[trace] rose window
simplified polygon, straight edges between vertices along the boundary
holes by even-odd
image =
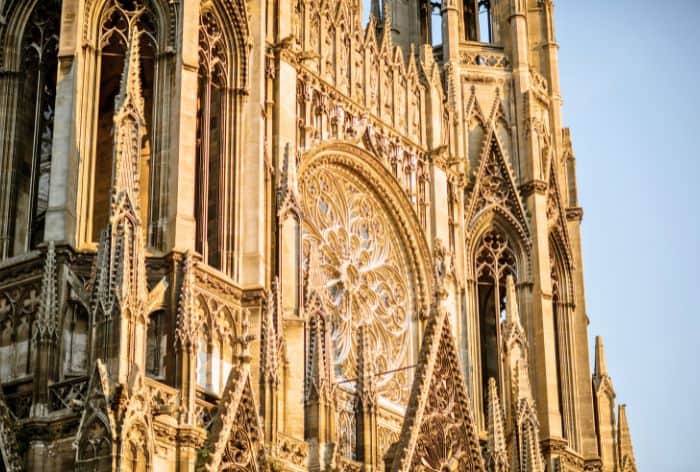
[[[319,294],[332,321],[332,337],[337,375],[342,379],[357,379],[358,348],[356,330],[361,326],[366,326],[369,339],[368,356],[377,375],[378,392],[387,399],[400,404],[405,402],[408,392],[406,373],[400,369],[406,365],[410,334],[410,313],[412,305],[409,275],[395,226],[374,192],[353,176],[319,168],[300,182],[304,215],[304,244],[306,252],[315,251],[320,273],[310,279],[319,280],[313,288]]]

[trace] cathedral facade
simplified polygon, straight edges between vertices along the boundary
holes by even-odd
[[[563,126],[552,0],[374,0],[366,6],[357,0],[0,0],[0,471],[344,471],[637,472],[624,405],[617,406],[601,340],[597,338],[594,368],[590,364],[575,164],[569,130]]]

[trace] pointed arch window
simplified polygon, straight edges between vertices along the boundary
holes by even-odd
[[[60,25],[61,0],[38,1],[24,26],[19,49],[21,53],[15,103],[13,149],[7,156],[12,159],[9,192],[3,205],[10,209],[5,226],[5,233],[0,241],[0,256],[16,255],[34,248],[43,241],[46,212],[48,208],[49,184],[51,163],[57,68],[57,55]]]
[[[477,281],[479,333],[480,345],[481,387],[483,392],[487,392],[489,379],[494,378],[499,386],[503,385],[503,375],[501,363],[501,322],[505,317],[506,292],[505,287],[505,280],[508,275],[517,276],[515,252],[507,239],[500,231],[490,230],[484,234],[478,247],[475,260]],[[487,402],[483,402],[485,416]]]
[[[137,31],[140,36],[139,42],[142,95],[144,102],[144,136],[141,143],[140,172],[141,203],[141,220],[144,224],[149,221],[151,196],[152,165],[151,158],[153,150],[154,85],[156,75],[158,44],[158,30],[155,16],[147,0],[111,0],[104,9],[101,16],[98,58],[98,97],[96,117],[97,123],[94,164],[92,170],[90,237],[93,242],[98,241],[100,233],[107,225],[110,205],[113,152],[113,122],[115,110],[115,99],[119,91],[129,38],[133,31]]]
[[[218,269],[222,269],[223,231],[231,232],[232,228],[224,228],[227,220],[222,213],[223,185],[227,179],[230,169],[226,164],[224,157],[227,150],[227,144],[224,133],[227,118],[224,112],[228,100],[227,91],[229,82],[227,50],[224,35],[214,11],[203,11],[200,17],[199,42],[199,59],[197,117],[195,217],[197,230],[196,237],[196,248],[206,263]]]
[[[493,26],[492,9],[491,0],[479,0],[478,5],[478,41],[485,43],[490,43],[494,42]]]

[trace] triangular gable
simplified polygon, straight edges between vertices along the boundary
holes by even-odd
[[[111,406],[112,396],[112,388],[106,367],[101,359],[97,359],[94,369],[89,381],[87,393],[85,399],[85,407],[83,411],[75,441],[76,449],[76,459],[78,463],[106,457],[113,455],[116,442],[116,423]]]
[[[488,118],[489,122],[495,126],[496,122],[501,121],[507,125],[508,122],[506,113],[503,105],[503,101],[500,89],[496,89],[496,95]]]
[[[573,260],[567,222],[565,217],[565,213],[559,184],[554,161],[552,159],[549,172],[547,198],[547,212],[548,226],[550,233],[556,237],[563,246],[565,261],[569,268],[573,268]]]
[[[394,453],[392,472],[404,472],[418,470],[419,466],[433,470],[485,471],[475,423],[456,347],[446,311],[441,310],[428,321],[403,427],[399,441]]]
[[[232,467],[236,470],[255,472],[268,470],[264,450],[264,434],[255,402],[251,385],[249,371],[240,365],[231,369],[223,394],[212,422],[207,444],[206,454],[199,461],[197,469],[209,472],[214,472]]]
[[[528,240],[528,226],[526,214],[510,165],[505,159],[498,137],[493,127],[490,127],[485,138],[473,188],[468,200],[465,216],[468,231],[478,219],[481,214],[492,210],[499,213],[513,224],[524,240]]]
[[[470,95],[466,102],[465,111],[465,115],[467,119],[468,126],[473,118],[477,119],[481,125],[485,127],[487,123],[486,117],[479,103],[478,99],[476,95],[476,90],[475,86],[471,86]]]

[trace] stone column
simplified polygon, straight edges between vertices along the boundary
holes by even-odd
[[[46,215],[45,240],[65,241],[75,247],[79,242],[77,231],[78,199],[77,192],[78,174],[81,159],[88,157],[81,154],[77,137],[84,134],[83,114],[76,98],[81,87],[90,87],[85,78],[90,77],[85,69],[84,55],[81,49],[81,31],[84,20],[86,2],[77,0],[64,0],[62,6],[60,39],[58,55],[57,89],[56,93],[54,126],[48,209]]]
[[[265,63],[266,55],[266,10],[267,2],[249,2],[247,6],[250,31],[250,40],[252,47],[249,56],[248,96],[243,108],[243,119],[247,126],[242,136],[242,153],[239,167],[240,209],[239,223],[240,239],[239,259],[237,268],[238,280],[245,287],[265,287],[266,261],[267,263],[265,228],[265,173],[264,149],[265,137],[265,121],[263,113],[266,97]]]
[[[179,48],[177,50],[174,70],[175,86],[173,90],[171,121],[168,180],[167,215],[169,228],[165,233],[164,249],[184,251],[195,248],[196,223],[194,213],[195,191],[197,100],[199,56],[199,43],[198,38],[199,30],[200,4],[199,0],[181,0],[177,34]]]

